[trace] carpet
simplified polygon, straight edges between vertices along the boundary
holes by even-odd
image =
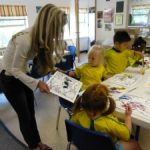
[[[0,119],[0,150],[27,150],[27,147],[12,134]]]

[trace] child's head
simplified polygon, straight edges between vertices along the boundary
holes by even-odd
[[[130,44],[131,39],[129,35],[126,31],[117,31],[114,36],[114,44],[115,48],[116,48],[121,51],[128,49]]]
[[[114,112],[116,106],[114,100],[110,97],[109,96],[109,92],[108,88],[104,85],[100,84],[94,84],[87,88],[87,89],[83,94],[82,96],[78,98],[74,106],[74,112],[76,112],[80,110],[80,109],[84,109],[87,113],[90,118],[94,117],[98,114],[104,115],[108,115]]]
[[[104,56],[102,55],[104,55],[103,52],[104,54],[103,49],[102,47],[98,45],[95,45],[91,47],[88,53],[88,63],[92,66],[97,66],[102,63],[103,63]]]

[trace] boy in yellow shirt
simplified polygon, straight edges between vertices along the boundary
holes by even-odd
[[[83,83],[82,90],[84,90],[89,86],[92,84],[96,83],[100,83],[103,77],[104,77],[104,73],[105,69],[103,65],[104,56],[103,53],[103,48],[101,46],[95,45],[94,46],[93,45],[89,51],[88,56],[88,63],[84,64],[83,64],[75,69],[75,71],[73,71],[69,72],[69,76],[80,78],[80,81]]]
[[[128,49],[131,41],[131,39],[129,35],[126,31],[119,31],[115,33],[114,38],[114,47],[108,50],[106,50],[105,55],[104,53],[106,67],[105,78],[111,77],[112,75],[123,72],[128,66],[132,65],[138,60],[142,57],[142,53],[140,52],[135,51],[131,50]]]
[[[109,91],[107,87],[101,84],[94,84],[89,87],[86,90],[81,97],[78,98],[75,103],[73,109],[74,114],[71,119],[74,122],[82,126],[83,127],[87,128],[107,134],[111,137],[117,149],[118,150],[140,150],[140,147],[136,141],[130,141],[130,135],[132,128],[131,115],[132,111],[129,105],[126,106],[125,117],[125,123],[120,122],[113,114],[115,110],[115,102],[109,95]]]

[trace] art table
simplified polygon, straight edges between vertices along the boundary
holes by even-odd
[[[125,104],[130,104],[132,108],[132,118],[133,124],[137,125],[136,139],[138,139],[139,129],[139,127],[143,127],[149,129],[150,129],[150,70],[147,66],[147,68],[145,68],[145,73],[143,74],[140,73],[141,67],[136,67],[138,68],[132,67],[130,67],[126,69],[126,71],[120,74],[118,74],[104,81],[103,84],[107,85],[109,87],[111,95],[116,101],[116,113],[119,118],[124,119]]]

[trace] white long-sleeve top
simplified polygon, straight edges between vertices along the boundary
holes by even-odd
[[[32,49],[31,51],[31,41],[30,28],[29,28],[25,30],[16,35],[16,37],[10,40],[5,52],[4,55],[2,62],[2,69],[6,70],[6,75],[13,76],[18,79],[30,88],[30,89],[35,90],[37,87],[39,80],[31,77],[26,74],[27,70],[27,62],[29,59],[33,59],[34,55],[35,57],[35,53]]]

